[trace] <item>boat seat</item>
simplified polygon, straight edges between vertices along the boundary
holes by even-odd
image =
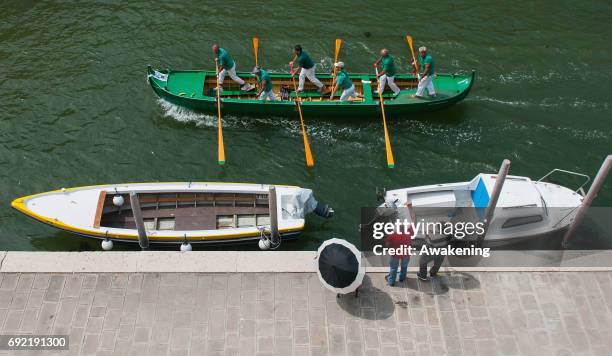
[[[93,227],[95,228],[99,228],[100,226],[102,216],[106,199],[106,195],[107,195],[106,191],[100,191],[99,197],[97,205],[96,212],[94,218]]]

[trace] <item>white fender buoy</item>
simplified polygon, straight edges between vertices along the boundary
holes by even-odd
[[[186,241],[181,244],[180,249],[181,252],[187,252],[192,251],[192,245],[188,242]]]
[[[125,202],[123,196],[119,195],[115,195],[112,200],[114,205],[118,207],[121,207],[124,203]]]
[[[267,250],[270,248],[271,244],[270,240],[266,238],[261,238],[258,243],[260,249],[263,250]]]
[[[102,248],[104,251],[108,251],[112,250],[113,246],[113,241],[107,238],[103,240],[101,244]]]

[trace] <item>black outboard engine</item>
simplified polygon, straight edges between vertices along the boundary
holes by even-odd
[[[314,213],[319,216],[328,219],[334,216],[334,212],[333,208],[329,207],[329,205],[318,202],[314,210]]]

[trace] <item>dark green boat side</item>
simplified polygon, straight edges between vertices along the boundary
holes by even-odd
[[[155,70],[149,65],[147,71],[148,82],[159,97],[176,105],[199,111],[216,114],[216,97],[214,91],[216,80],[214,71],[189,70]],[[440,110],[456,104],[467,96],[473,85],[475,77],[475,71],[468,74],[436,74],[434,80],[437,96],[433,98],[418,99],[410,96],[416,92],[417,81],[414,75],[397,75],[395,80],[402,92],[394,99],[388,87],[384,94],[385,109],[388,115],[397,115]],[[378,95],[372,93],[376,87],[376,76],[372,74],[350,74],[357,92],[363,95],[361,99],[345,102],[338,101],[340,90],[333,100],[329,100],[329,93],[323,96],[317,93],[316,88],[307,81],[304,92],[300,93],[303,113],[309,117],[380,117]],[[291,91],[290,100],[280,100],[273,102],[256,100],[255,91],[241,92],[237,84],[227,76],[221,97],[223,113],[233,115],[264,116],[295,116],[296,112],[290,73],[270,73],[277,99],[279,99],[280,86],[287,86]],[[236,73],[247,82],[254,84],[256,79],[252,73]],[[331,81],[331,74],[318,74],[317,76],[328,88]]]

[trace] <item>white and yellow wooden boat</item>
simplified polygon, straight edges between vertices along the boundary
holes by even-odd
[[[136,194],[145,228],[150,243],[231,243],[259,240],[264,232],[270,231],[271,215],[277,217],[279,234],[282,238],[295,237],[303,230],[307,213],[314,211],[321,216],[330,217],[333,212],[329,207],[317,203],[311,190],[294,186],[275,185],[272,191],[269,185],[259,184],[225,183],[185,182],[181,183],[144,183],[90,186],[64,189],[18,198],[12,202],[12,207],[33,218],[57,228],[88,237],[138,243],[139,235],[129,194]],[[276,208],[275,214],[270,210],[271,206]],[[274,197],[269,196],[269,192],[276,192]]]

